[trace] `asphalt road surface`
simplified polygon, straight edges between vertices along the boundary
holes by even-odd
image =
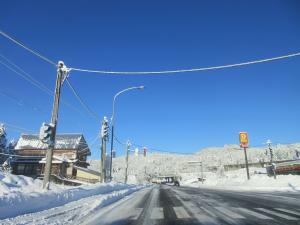
[[[198,224],[209,225],[231,224],[240,225],[245,224],[250,225],[273,225],[278,224],[285,225],[300,224],[300,193],[288,193],[278,192],[272,193],[268,192],[243,192],[182,187],[178,187],[163,185],[156,185],[156,186],[142,190],[117,203],[96,212],[87,219],[85,218],[78,222],[86,224],[96,225],[101,224],[126,225],[194,225]]]

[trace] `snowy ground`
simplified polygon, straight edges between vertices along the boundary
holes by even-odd
[[[193,174],[182,174],[183,179],[182,184],[183,186],[198,187],[214,188],[231,190],[260,191],[300,191],[300,176],[294,175],[278,175],[276,180],[274,177],[270,177],[265,174],[265,168],[250,168],[250,180],[247,180],[246,169],[240,169],[238,170],[225,172],[223,171],[219,173],[204,173],[204,178],[206,179],[203,184],[197,180],[197,176]]]
[[[51,190],[46,192],[41,189],[41,181],[22,176],[17,176],[0,172],[0,220],[0,224],[61,224],[62,222],[65,224],[71,224],[75,220],[92,212],[95,210],[119,200],[132,193],[147,186],[144,185],[128,185],[115,183],[105,184],[85,185],[78,187],[67,187],[56,185],[51,185]]]
[[[231,164],[240,164],[244,162],[243,153],[238,146],[228,145],[223,148],[210,148],[202,151],[197,154],[189,155],[162,154],[154,153],[149,154],[145,157],[141,155],[135,156],[130,154],[129,163],[129,175],[128,180],[131,185],[126,185],[118,182],[124,182],[125,166],[125,157],[119,157],[113,160],[113,173],[114,183],[106,184],[84,185],[77,187],[73,187],[51,184],[51,190],[46,192],[41,187],[43,182],[23,176],[17,176],[0,172],[0,224],[62,224],[71,224],[79,218],[99,210],[99,209],[116,201],[123,199],[130,194],[146,187],[148,182],[157,175],[174,174],[181,176],[181,186],[202,187],[217,189],[256,191],[300,191],[300,176],[286,175],[277,176],[276,180],[272,177],[259,173],[265,173],[265,168],[250,168],[251,179],[247,180],[245,168],[232,171],[224,171],[224,165]],[[295,159],[295,150],[300,149],[299,143],[292,145],[279,145],[274,148],[275,160],[282,160]],[[265,155],[265,149],[257,149],[248,149],[249,162],[268,161],[268,156]],[[203,184],[196,179],[201,176],[200,167],[187,163],[190,161],[203,161],[203,166],[205,182]],[[92,168],[98,171],[99,161],[91,161]],[[211,169],[212,166],[218,170]]]

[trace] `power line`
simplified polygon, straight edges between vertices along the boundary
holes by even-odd
[[[91,145],[79,151],[85,151],[83,150],[89,149],[93,147],[95,147],[93,146],[97,143],[96,142],[100,137],[100,136],[98,133],[97,136],[91,141],[89,145]]]
[[[14,131],[19,131],[23,132],[24,131],[32,133],[35,132],[26,128],[21,127],[16,125],[10,124],[5,122],[0,122],[0,124],[2,123],[7,129],[16,130]]]
[[[158,74],[172,74],[176,73],[195,72],[214,70],[243,66],[261,63],[274,61],[300,56],[300,52],[295,52],[297,53],[293,53],[286,55],[275,57],[250,61],[239,63],[231,64],[216,66],[209,67],[205,67],[190,69],[167,70],[161,71],[111,71],[99,70],[95,70],[76,68],[68,68],[75,71],[94,73],[105,74],[133,75],[137,75]],[[51,60],[37,52],[31,49],[23,44],[2,31],[0,29],[0,34],[13,42],[18,45],[47,62],[55,66],[57,65]]]
[[[0,57],[2,57],[4,59],[11,65],[17,69],[25,76],[26,76],[26,78],[21,75],[24,79],[28,79],[35,83],[39,86],[40,86],[40,89],[44,89],[44,91],[51,95],[53,95],[52,90],[51,90],[42,83],[35,79],[33,76],[26,72],[20,67],[13,62],[2,54],[0,52]],[[7,65],[6,67],[8,68]]]
[[[38,107],[33,105],[28,102],[23,100],[24,99],[19,99],[12,95],[4,92],[0,90],[0,96],[1,96],[5,97],[9,99],[15,103],[19,106],[21,107],[25,106],[26,108],[26,106],[31,109],[31,110],[36,111],[43,113],[47,112],[46,111],[42,109],[41,109]]]
[[[32,80],[27,77],[23,74],[12,68],[7,64],[0,60],[0,64],[1,64],[7,68],[8,69],[20,76],[27,81],[33,85],[49,95],[53,96],[53,94],[48,92],[48,90],[44,88]]]
[[[1,54],[0,53],[0,57],[4,58],[10,65],[7,64],[0,60],[0,63],[8,69],[20,76],[27,81],[42,91],[48,95],[52,97],[54,96],[53,92],[42,83],[37,80],[31,75],[23,70],[22,68],[18,66],[9,59]],[[78,113],[82,114],[82,112],[68,102],[66,101],[62,98],[62,103],[71,109],[78,112]],[[10,66],[14,66],[17,70],[16,70]],[[17,71],[18,69],[20,71]]]
[[[287,55],[270,58],[254,60],[255,61],[249,61],[240,63],[232,64],[218,66],[206,67],[191,69],[168,70],[162,71],[137,71],[139,72],[133,71],[129,72],[125,71],[114,71],[94,70],[76,68],[69,68],[72,70],[76,71],[94,73],[105,74],[109,74],[130,75],[137,75],[158,74],[170,74],[179,73],[192,72],[196,72],[214,70],[228,68],[244,66],[248,65],[261,63],[274,61],[284,59],[300,56],[300,52],[289,54]]]
[[[114,140],[118,143],[123,146],[127,146],[128,145],[124,142],[120,141],[116,135],[114,135]]]
[[[165,150],[155,148],[151,147],[148,147],[144,145],[141,145],[133,143],[133,146],[142,148],[146,147],[148,151],[151,150],[149,151],[156,152],[160,152],[174,154],[187,155],[191,155],[194,153],[188,153],[180,152]]]
[[[79,102],[86,110],[90,115],[98,121],[99,121],[99,119],[96,113],[91,110],[88,105],[84,102],[75,89],[71,84],[68,79],[67,77],[66,81],[71,90],[75,96],[76,98]]]
[[[187,153],[171,151],[165,150],[149,147],[145,145],[135,144],[135,142],[131,143],[133,147],[137,147],[142,148],[146,147],[148,151],[157,152],[161,152],[173,154],[190,155],[194,154],[192,153]],[[127,144],[119,139],[115,134],[114,136],[114,140],[115,140],[121,145],[126,146]]]
[[[38,57],[43,60],[55,66],[56,68],[56,63],[44,56],[28,47],[23,44],[19,41],[12,37],[0,30],[0,34],[11,41],[20,46],[26,50],[30,52]]]

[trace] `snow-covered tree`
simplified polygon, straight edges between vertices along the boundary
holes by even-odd
[[[6,152],[7,139],[6,134],[6,130],[4,124],[0,124],[0,164],[2,164],[5,160],[6,159],[5,155],[2,154]]]

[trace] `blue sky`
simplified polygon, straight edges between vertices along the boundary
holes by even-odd
[[[264,58],[273,57],[300,51],[300,1],[119,1],[2,1],[0,12],[0,25],[1,29],[54,61],[63,60],[67,66],[94,69],[121,71],[152,71],[202,67],[229,64]],[[221,146],[232,143],[238,143],[238,131],[248,131],[251,145],[260,145],[268,139],[276,143],[286,143],[299,142],[300,80],[300,57],[244,67],[203,72],[187,73],[173,75],[121,76],[92,74],[80,72],[71,72],[70,81],[84,100],[100,117],[111,116],[113,95],[119,91],[130,86],[145,85],[146,90],[129,92],[119,97],[116,107],[116,135],[123,140],[129,139],[134,143],[164,150],[191,153],[208,146]],[[16,125],[37,132],[42,122],[49,121],[53,99],[0,64],[0,98],[1,104],[0,121]],[[83,113],[79,113],[61,103],[58,126],[58,132],[70,133],[83,133],[88,141],[93,140],[99,131],[101,121],[95,120],[80,106],[68,87],[63,86],[62,97]],[[1,36],[0,39],[0,53],[11,60],[50,89],[54,88],[56,73],[55,68],[25,51]],[[8,128],[9,138],[18,138],[20,132]],[[99,146],[92,147],[92,158],[99,157]],[[116,149],[119,155],[124,152],[124,147],[116,144]]]

